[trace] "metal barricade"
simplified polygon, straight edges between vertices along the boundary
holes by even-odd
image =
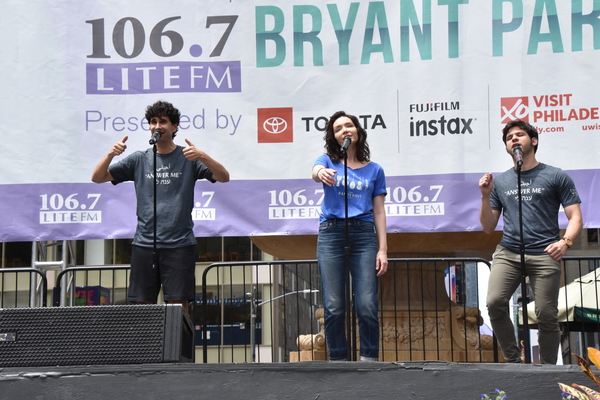
[[[197,344],[203,346],[203,361],[208,363],[208,345],[212,352],[211,362],[287,362],[290,358],[301,359],[297,343],[301,335],[311,335],[307,338],[312,340],[313,336],[319,334],[319,324],[315,315],[322,302],[320,279],[316,260],[283,261],[267,262],[226,262],[212,264],[205,269],[202,275],[202,292],[196,301],[197,309],[200,315],[195,319],[201,323]],[[314,358],[312,350],[309,357]]]
[[[324,334],[320,277],[316,260],[278,261],[256,262],[223,262],[205,266],[202,275],[202,293],[198,293],[191,316],[197,323],[196,346],[202,346],[203,362],[283,362],[326,359],[325,347],[321,344]],[[499,352],[491,331],[483,331],[487,311],[481,301],[487,293],[480,293],[480,272],[489,270],[490,264],[486,259],[464,258],[389,258],[389,270],[380,280],[378,293],[380,325],[380,361],[397,361],[442,360],[458,362],[498,362]],[[576,363],[571,352],[585,357],[587,347],[598,347],[600,324],[600,257],[568,257],[563,258],[563,285],[561,289],[565,318],[561,320],[563,359],[564,364]],[[106,287],[110,292],[109,304],[125,304],[130,265],[69,267],[57,275],[55,293],[64,293],[53,305],[77,305],[76,288],[95,286]],[[0,269],[0,308],[23,307],[46,307],[49,290],[45,271],[29,267]],[[357,344],[360,337],[348,337]],[[34,304],[30,303],[32,298],[40,299]]]
[[[322,315],[312,317],[322,305],[322,293],[306,299],[306,304],[294,299],[298,294],[315,293],[321,289],[316,260],[293,261],[216,263],[206,268],[202,277],[202,296],[200,302],[202,313],[199,317],[202,330],[203,362],[212,362],[279,362],[318,359],[326,359],[324,347],[316,348],[310,340],[323,331]],[[379,303],[380,331],[380,361],[422,360],[441,360],[467,362],[498,362],[498,354],[493,337],[479,332],[483,321],[479,307],[477,265],[484,265],[489,272],[489,262],[479,258],[398,258],[389,260],[389,272],[380,278]],[[246,294],[244,315],[251,328],[244,339],[235,343],[231,316],[240,310],[234,299],[241,293]],[[274,301],[269,313],[262,312],[259,318],[259,326],[270,327],[270,331],[253,329],[260,306]],[[300,312],[296,312],[297,319],[288,319],[292,308],[311,310],[311,318],[304,321],[299,318]],[[259,340],[266,339],[269,352],[257,355],[255,350],[265,348],[264,344],[257,344],[256,335],[262,335]],[[347,333],[349,339],[355,344],[360,340],[353,334],[359,330],[354,329]],[[300,346],[305,339],[309,341],[308,352]],[[208,281],[220,283],[209,290]],[[285,332],[280,341],[276,340],[279,332]],[[274,300],[288,298],[278,305]],[[219,309],[209,310],[211,304]]]
[[[26,267],[21,268],[4,268],[0,269],[0,308],[35,307],[47,307],[47,302],[48,287],[47,278],[45,272],[34,268]],[[19,274],[27,274],[27,279],[25,282],[19,278]],[[19,298],[19,294],[26,294],[27,297]]]
[[[563,364],[577,364],[577,359],[571,354],[574,353],[587,359],[587,347],[593,347],[598,348],[600,341],[600,268],[600,257],[594,256],[567,256],[562,259],[563,277],[563,283],[559,295],[559,321],[562,333],[561,342]]]
[[[388,272],[380,278],[379,298],[380,320],[380,361],[408,361],[431,360],[462,362],[498,362],[498,351],[496,342],[489,327],[485,326],[479,290],[479,269],[489,272],[490,263],[482,258],[397,258],[389,259]],[[482,332],[482,327],[489,329]]]
[[[62,294],[53,304],[54,306],[95,305],[106,305],[127,304],[127,292],[129,281],[130,265],[112,265],[110,266],[84,266],[70,267],[62,271],[57,275],[56,280],[55,292]],[[90,286],[98,290],[93,294],[99,298],[90,299],[88,293]],[[107,292],[109,296],[102,296],[103,291]],[[123,271],[120,277],[117,271]],[[80,288],[78,297],[78,287]]]

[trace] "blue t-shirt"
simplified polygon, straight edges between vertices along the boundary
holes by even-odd
[[[367,221],[374,222],[373,209],[373,198],[383,194],[387,194],[385,176],[383,168],[377,163],[371,162],[361,168],[355,169],[348,167],[348,218],[354,218]],[[328,155],[322,155],[316,160],[315,165],[322,165],[326,167],[337,171],[336,175],[337,183],[331,187],[327,185],[323,184],[324,192],[324,199],[321,205],[322,213],[320,217],[320,222],[337,218],[341,219],[345,217],[345,202],[344,165],[343,161],[339,161],[333,162]]]
[[[523,220],[523,235],[526,254],[544,254],[544,249],[550,244],[560,240],[558,216],[561,203],[565,207],[581,202],[573,181],[563,170],[541,163],[534,168],[521,173],[521,185]],[[517,170],[512,168],[498,176],[494,177],[494,186],[490,196],[491,208],[502,212],[504,224],[503,236],[500,244],[518,254],[520,246],[520,236],[518,202]]]
[[[182,153],[183,147],[178,146],[175,150],[168,154],[157,154],[156,168],[157,172],[157,248],[176,248],[196,244],[193,228],[194,224],[191,215],[194,203],[194,187],[197,179],[206,179],[214,183],[211,172],[201,161],[188,161]],[[154,230],[154,179],[153,152],[151,148],[144,151],[136,151],[117,163],[110,165],[108,169],[113,177],[112,183],[116,184],[126,181],[133,181],[135,187],[137,204],[136,211],[138,221],[133,243],[140,246],[149,247],[153,246]]]

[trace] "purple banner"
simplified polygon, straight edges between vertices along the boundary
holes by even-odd
[[[86,94],[106,94],[113,95],[149,93],[211,92],[215,93],[241,92],[241,67],[239,61],[222,61],[218,62],[165,62],[109,64],[105,63],[86,63]]]
[[[0,240],[8,242],[18,241],[125,238],[132,238],[136,227],[135,193],[132,182],[115,186],[110,184],[72,183],[68,184],[28,184],[0,185]],[[215,236],[295,235],[317,234],[318,220],[323,193],[321,185],[309,179],[296,180],[279,180],[233,181],[225,184],[200,181],[196,184],[194,208],[192,212],[197,237]],[[478,181],[482,174],[448,174],[404,177],[387,177],[388,194],[385,201],[388,232],[443,232],[480,230],[479,218],[480,196]],[[600,187],[594,183],[600,181],[600,170],[568,171],[576,183],[582,202],[584,228],[600,228],[600,212],[592,205],[600,195]],[[561,227],[566,226],[566,218],[562,212],[560,218]]]

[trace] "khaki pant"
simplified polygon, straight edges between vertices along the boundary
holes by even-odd
[[[502,246],[498,245],[493,256],[487,296],[487,307],[492,327],[501,347],[505,359],[509,362],[519,362],[521,358],[521,352],[515,336],[514,326],[509,316],[508,304],[511,297],[522,281],[520,254],[513,252]],[[561,274],[560,261],[555,261],[548,255],[525,255],[525,267],[535,298],[535,312],[538,322],[540,354],[541,362],[547,364],[556,364],[558,349],[560,341],[560,330],[558,320],[558,298]]]

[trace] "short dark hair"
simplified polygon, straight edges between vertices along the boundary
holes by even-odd
[[[340,146],[335,137],[333,126],[336,120],[341,117],[346,117],[350,119],[357,129],[358,137],[356,144],[356,150],[357,148],[356,156],[359,161],[370,161],[370,150],[367,141],[367,132],[361,125],[357,117],[351,114],[347,114],[343,111],[337,111],[331,116],[327,122],[324,136],[326,153],[334,162],[343,158]]]
[[[538,130],[533,126],[527,122],[522,120],[517,119],[508,122],[502,130],[503,134],[502,139],[506,146],[506,137],[509,131],[513,128],[517,127],[523,129],[528,135],[531,139],[535,138],[539,141]],[[537,152],[538,145],[536,144],[534,147],[534,153]]]
[[[164,116],[168,117],[172,124],[179,124],[181,115],[180,111],[176,108],[170,103],[165,101],[158,101],[151,105],[146,108],[145,117],[149,124],[153,117],[160,117]],[[176,130],[173,134],[173,139],[176,135]]]

